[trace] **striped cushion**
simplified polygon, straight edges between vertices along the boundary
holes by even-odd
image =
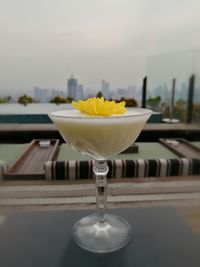
[[[6,172],[8,168],[7,164],[3,161],[0,160],[0,180],[4,179],[3,178],[4,173]]]
[[[134,160],[108,160],[109,171],[107,176],[108,178],[139,177],[158,177],[171,176],[192,175],[196,175],[200,174],[200,159],[179,158],[181,159],[157,159],[159,160],[152,159],[146,160],[142,159]],[[68,179],[66,180],[83,179],[89,179],[93,178],[93,167],[94,161],[89,160],[87,161],[50,161],[46,162],[45,167],[45,178],[51,180]]]

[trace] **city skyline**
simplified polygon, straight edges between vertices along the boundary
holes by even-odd
[[[71,98],[74,100],[87,99],[87,98],[96,96],[100,91],[106,99],[120,99],[121,97],[130,98],[136,98],[140,101],[142,89],[141,91],[140,89],[142,88],[138,88],[135,86],[129,86],[125,88],[117,88],[114,90],[110,89],[109,82],[103,79],[102,78],[101,85],[98,91],[95,92],[90,90],[83,85],[85,84],[80,84],[78,78],[72,75],[66,80],[66,87],[64,90],[60,90],[55,88],[43,88],[36,86],[33,89],[33,96],[34,100],[41,102],[48,102],[53,98],[57,96],[61,96],[67,98]],[[138,91],[140,90],[141,92]]]
[[[65,78],[73,74],[88,88],[97,91],[103,78],[110,82],[110,88],[125,88],[131,85],[142,86],[142,80],[146,74],[146,66],[147,58],[152,55],[174,51],[181,51],[200,47],[200,38],[198,34],[200,27],[200,20],[199,16],[200,2],[196,0],[187,1],[171,0],[167,1],[129,0],[92,1],[88,0],[66,1],[62,0],[56,1],[38,0],[32,1],[18,0],[17,2],[0,0],[1,5],[0,16],[0,33],[1,37],[0,52],[0,90],[12,90],[13,94],[18,90],[25,92],[32,90],[33,86],[37,85],[43,88],[65,88]]]
[[[66,79],[66,88],[43,88],[40,86],[34,86],[29,93],[25,92],[16,91],[14,95],[10,94],[7,90],[4,94],[0,90],[0,97],[4,97],[11,96],[11,101],[16,102],[19,96],[26,94],[32,96],[35,102],[47,103],[52,99],[57,96],[61,96],[65,98],[69,97],[75,100],[85,99],[96,96],[98,92],[101,92],[106,99],[110,99],[133,98],[137,100],[139,104],[142,97],[142,86],[128,86],[123,88],[119,87],[114,89],[110,88],[110,83],[104,79],[102,79],[98,90],[96,91],[87,89],[84,84],[80,84],[78,78],[72,75]],[[162,80],[156,79],[156,84],[153,78],[155,78],[152,71],[152,76],[149,80],[148,76],[147,79],[147,98],[160,96],[163,101],[168,101],[170,100],[172,85],[172,79],[168,77],[168,79]],[[189,85],[189,80],[187,79],[180,80],[175,78],[176,82],[175,91],[175,99],[187,99],[188,95]],[[194,102],[200,102],[200,82],[199,77],[194,75],[197,80],[194,93],[195,95]],[[155,69],[157,69],[157,64],[154,65]],[[151,87],[148,85],[151,84]]]
[[[87,90],[83,85],[79,86],[77,77],[71,76],[67,81],[67,88],[63,91],[55,89],[50,89],[44,88],[34,87],[34,99],[41,102],[45,98],[45,102],[49,102],[50,99],[56,96],[70,97],[74,100],[86,99],[90,97],[96,96],[96,93],[91,93],[93,92]],[[134,98],[140,104],[142,96],[142,87],[137,88],[136,86],[130,86],[126,88],[118,88],[114,91],[109,88],[109,81],[102,80],[101,84],[102,88],[98,91],[101,92],[106,99],[116,99],[120,100],[122,98]],[[171,97],[172,89],[172,84],[168,85],[166,81],[162,83],[158,84],[150,90],[147,90],[147,98],[155,97],[160,96],[162,101],[170,101]],[[186,80],[175,85],[175,99],[178,100],[183,99],[181,100],[186,100],[188,96],[189,84]],[[195,89],[195,94],[194,103],[200,101],[200,87],[196,86]],[[36,97],[35,92],[39,91]],[[81,89],[81,92],[78,91]]]

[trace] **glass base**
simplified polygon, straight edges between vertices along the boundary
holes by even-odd
[[[112,252],[118,250],[127,245],[131,238],[131,228],[128,222],[121,217],[110,214],[105,214],[103,222],[99,221],[99,218],[97,214],[93,214],[79,220],[74,226],[73,230],[73,234],[74,240],[78,246],[88,251],[99,253],[105,253]]]

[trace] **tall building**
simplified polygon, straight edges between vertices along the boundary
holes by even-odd
[[[34,99],[39,102],[44,102],[42,103],[48,102],[50,98],[51,92],[49,89],[46,89],[35,86],[34,89]]]
[[[72,97],[74,99],[72,100],[77,100],[77,95],[78,83],[77,79],[75,79],[72,75],[70,79],[68,79],[67,84],[67,92],[68,90],[67,95],[68,97]]]
[[[77,100],[80,100],[84,98],[84,88],[82,84],[78,84],[77,87],[76,96]]]
[[[55,89],[51,89],[51,98],[53,98],[57,96],[60,96],[65,97],[65,95],[63,91]]]
[[[109,83],[107,81],[103,80],[101,82],[101,91],[104,97],[107,98],[108,98],[109,92]]]
[[[132,85],[128,86],[128,97],[131,98],[137,98],[137,87],[135,86],[130,86]]]
[[[118,99],[124,98],[128,98],[129,96],[129,92],[127,88],[119,88],[117,91]]]

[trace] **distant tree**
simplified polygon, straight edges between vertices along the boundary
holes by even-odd
[[[193,118],[193,122],[198,123],[200,123],[200,102],[198,103],[194,103],[193,106],[192,110],[193,110],[192,116]]]
[[[50,100],[50,103],[54,103],[58,105],[59,104],[68,103],[67,99],[61,96],[55,96],[54,98]]]
[[[169,118],[170,116],[170,105],[167,103],[163,102],[162,105],[162,109],[163,117]]]
[[[161,102],[161,98],[162,97],[158,96],[153,98],[151,97],[149,97],[146,101],[147,105],[149,106],[154,110],[156,110],[157,109]]]
[[[123,101],[127,104],[124,106],[129,107],[134,107],[138,106],[138,105],[137,101],[133,98],[128,98],[126,99],[125,97],[121,97],[121,99],[120,100],[116,100],[114,101],[118,103]]]
[[[73,99],[73,98],[69,96],[66,98],[67,102],[68,103],[72,103]]]
[[[20,104],[27,105],[29,103],[33,103],[33,98],[31,96],[27,96],[25,93],[24,95],[19,97],[18,99],[18,103]]]
[[[133,98],[129,98],[131,99],[127,99],[123,100],[126,102],[126,107],[137,107],[138,105],[137,101]]]
[[[179,109],[180,110],[186,109],[187,103],[185,100],[181,99],[177,100],[175,104],[175,108]]]
[[[98,98],[104,97],[101,91],[99,91],[96,96]]]
[[[180,120],[181,122],[185,122],[186,120],[186,112],[187,102],[185,101],[186,100],[180,99],[176,101],[174,108],[174,116]]]
[[[11,96],[7,96],[7,97],[0,98],[0,103],[9,103],[11,100]]]

